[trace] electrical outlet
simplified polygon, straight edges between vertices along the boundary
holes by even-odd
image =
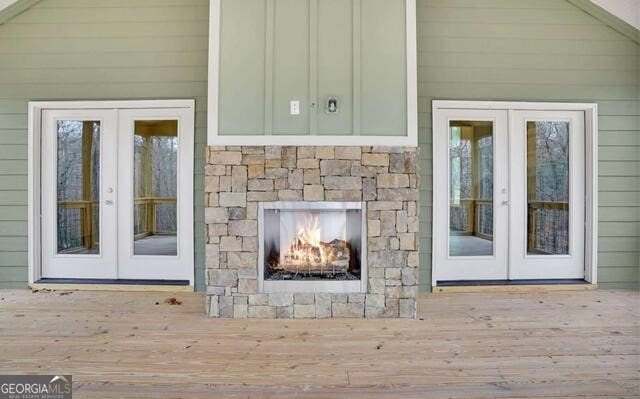
[[[292,100],[291,102],[290,100],[290,115],[299,115],[300,113],[300,101],[296,100]]]

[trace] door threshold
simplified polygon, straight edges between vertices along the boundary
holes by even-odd
[[[576,279],[549,279],[541,280],[537,279],[535,280],[489,280],[467,281],[438,281],[436,286],[432,287],[432,293],[469,293],[476,292],[517,293],[540,292],[565,291],[571,291],[592,290],[597,288],[597,284],[592,284],[584,280]]]
[[[137,291],[160,292],[194,292],[194,287],[190,285],[188,280],[148,280],[126,279],[80,279],[58,278],[43,278],[29,285],[31,289],[38,290],[91,291]]]

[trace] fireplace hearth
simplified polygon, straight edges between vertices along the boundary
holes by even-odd
[[[363,282],[363,263],[366,243],[363,239],[366,222],[363,206],[360,202],[324,202],[280,201],[259,204],[259,240],[261,252],[259,256],[260,280],[260,287],[263,292],[363,292],[366,286]]]

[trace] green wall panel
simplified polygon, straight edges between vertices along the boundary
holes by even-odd
[[[221,1],[221,13],[227,17],[221,19],[220,35],[225,38],[220,47],[220,76],[225,78],[219,80],[219,125],[221,130],[230,134],[250,134],[264,129],[264,95],[265,53],[264,48],[265,26],[265,0],[234,1],[230,0]]]
[[[196,176],[195,181],[196,287],[204,288],[204,238],[202,168],[206,138],[207,53],[208,49],[208,0],[44,0],[0,27],[0,288],[25,287],[27,276],[27,208],[27,168],[27,101],[32,100],[134,99],[191,98],[196,99]]]
[[[555,0],[417,0],[419,134],[421,177],[420,283],[422,291],[429,291],[431,282],[431,168],[432,158],[431,101],[435,99],[531,101],[597,102],[599,107],[599,248],[598,261],[600,286],[607,288],[637,288],[640,268],[640,179],[640,105],[639,101],[640,59],[639,45],[567,1]]]
[[[219,134],[224,135],[374,135],[406,136],[406,19],[405,0],[221,0],[219,120]],[[325,111],[329,97],[338,98],[338,113],[330,114]],[[300,115],[290,115],[290,101],[300,101]]]
[[[354,130],[354,125],[359,125],[359,120],[354,122],[353,117],[354,102],[352,77],[357,74],[353,64],[359,65],[361,61],[352,56],[352,50],[357,49],[359,36],[354,39],[354,18],[359,18],[358,1],[330,0],[323,0],[318,3],[318,70],[318,96],[324,108],[323,100],[332,96],[338,98],[339,104],[339,114],[328,114],[324,112],[317,113],[317,131],[329,135],[350,135]],[[353,17],[355,12],[358,17]]]
[[[361,48],[361,126],[362,132],[373,135],[403,135],[406,130],[406,26],[404,22],[406,18],[405,0],[363,0],[361,4],[362,11],[361,32],[362,39]]]
[[[637,288],[640,268],[640,150],[639,45],[569,3],[561,0],[417,0],[419,128],[421,178],[420,235],[420,282],[422,291],[428,291],[431,279],[431,141],[431,100],[436,99],[597,102],[599,106],[599,285],[605,288]],[[0,288],[26,286],[26,116],[28,100],[179,98],[196,98],[196,167],[195,186],[196,286],[203,288],[204,239],[202,171],[206,133],[207,56],[208,46],[208,0],[45,0],[0,27]],[[394,131],[404,129],[404,117],[378,118],[379,107],[390,106],[401,112],[404,76],[383,73],[380,50],[387,39],[396,45],[384,57],[404,64],[404,26],[375,26],[380,15],[372,5],[391,7],[402,0],[355,0],[348,2],[324,0],[318,4],[317,87],[307,84],[305,96],[317,89],[318,98],[337,94],[341,100],[341,113],[338,117],[317,115],[317,128],[329,134],[345,134],[343,129],[383,127]],[[278,9],[276,0],[223,1],[223,12],[237,13],[246,20],[246,25],[222,24],[222,33],[236,41],[221,45],[221,72],[235,74],[234,85],[221,80],[220,123],[240,135],[264,130],[265,121],[277,121],[263,112],[268,87],[264,80],[267,6],[273,4],[273,15],[288,21],[300,17],[298,29],[309,21],[302,16],[309,2],[290,3],[291,10]],[[271,72],[282,81],[285,73],[293,73],[298,81],[304,81],[309,56],[274,45],[282,56]],[[291,88],[277,89],[277,82],[269,94],[287,109]],[[250,63],[234,54],[239,44],[255,46]],[[376,100],[355,101],[359,96],[370,99],[387,90],[395,90],[388,105]],[[383,34],[390,29],[403,37],[400,45]],[[359,24],[362,41],[351,41],[353,26]],[[359,49],[363,58],[360,66],[347,54]],[[351,84],[352,75],[361,77],[363,86],[357,91]],[[400,21],[402,11],[391,8],[388,12]],[[291,35],[283,26],[273,35]],[[335,18],[340,21],[338,27],[327,28]],[[295,36],[301,42],[310,38],[304,34]],[[286,126],[286,118],[274,126]]]
[[[310,53],[310,1],[292,0],[274,0],[273,43],[273,53],[272,60],[273,64],[272,99],[272,134],[293,135],[297,134],[302,135],[309,134],[310,113],[315,110],[310,109],[310,74],[311,70]],[[300,101],[300,115],[289,115],[289,104],[290,100]],[[270,101],[266,97],[265,102]]]

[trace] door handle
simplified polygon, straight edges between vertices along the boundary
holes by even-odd
[[[509,201],[505,200],[503,200],[502,203],[503,206],[505,206],[509,205]]]
[[[105,205],[113,205],[114,202],[111,200],[106,200],[105,203]]]

